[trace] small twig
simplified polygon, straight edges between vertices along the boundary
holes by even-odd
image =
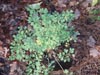
[[[64,71],[63,67],[62,67],[56,58],[56,56],[54,54],[53,56],[55,60],[62,70],[63,71]]]
[[[5,50],[4,53],[4,57],[7,57],[7,52],[8,54],[9,48],[8,50],[5,46],[4,49]]]

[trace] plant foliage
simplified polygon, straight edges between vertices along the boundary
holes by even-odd
[[[61,13],[55,12],[51,14],[50,14],[47,9],[44,8],[40,8],[39,4],[34,4],[36,5],[31,5],[27,7],[27,9],[29,13],[28,21],[30,24],[30,26],[26,27],[19,27],[18,33],[15,35],[14,36],[14,40],[11,44],[11,54],[10,58],[11,60],[15,60],[15,59],[19,60],[23,62],[27,62],[28,64],[26,71],[26,75],[48,75],[50,71],[52,71],[54,67],[55,60],[50,60],[49,54],[51,50],[52,51],[58,48],[57,47],[61,45],[61,43],[65,43],[64,42],[68,43],[72,40],[76,41],[76,38],[77,32],[75,32],[73,27],[68,26],[69,23],[74,19],[74,15],[72,11],[64,11]],[[71,58],[69,56],[74,53],[74,51],[71,47],[69,51],[68,52],[65,48],[61,53],[59,52],[58,54],[55,52],[56,57],[59,58],[59,61],[69,61],[67,60]]]
[[[95,21],[100,21],[100,15],[99,17],[100,11],[100,9],[94,9],[90,11],[89,14],[91,19]]]

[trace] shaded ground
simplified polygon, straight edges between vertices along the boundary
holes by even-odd
[[[71,71],[75,71],[75,75],[100,75],[100,57],[99,59],[100,53],[100,21],[93,21],[90,17],[89,13],[86,11],[90,8],[89,3],[86,5],[87,2],[83,0],[77,0],[79,1],[73,0],[72,0],[68,2],[70,3],[66,3],[66,6],[64,3],[56,4],[56,1],[53,2],[56,7],[56,10],[60,12],[64,9],[71,9],[75,11],[73,12],[77,15],[75,20],[73,21],[72,25],[74,25],[76,30],[80,32],[80,35],[78,37],[78,41],[75,43],[72,42],[71,44],[75,49],[75,57],[73,57],[73,63],[70,68]],[[18,26],[23,25],[28,25],[27,20],[27,12],[26,12],[24,7],[26,4],[31,2],[31,0],[27,2],[20,2],[20,0],[17,1],[19,2],[14,2],[13,0],[10,2],[8,1],[7,3],[7,0],[5,5],[5,1],[1,1],[0,8],[0,73],[1,73],[0,75],[9,75],[6,72],[10,73],[10,75],[22,75],[23,71],[25,68],[25,66],[21,63],[17,63],[14,61],[11,62],[6,60],[6,58],[8,58],[10,54],[10,50],[9,47],[12,40],[12,35],[15,34],[16,34],[17,28]],[[51,5],[47,5],[43,4],[42,7],[47,7],[49,10],[54,8],[51,8]],[[61,75],[59,74],[63,71],[58,71],[53,74],[55,75]],[[98,5],[93,8],[100,9],[100,5]],[[34,2],[38,2],[40,0],[38,0]],[[16,70],[16,73],[13,72]],[[79,2],[79,4],[76,3]],[[99,13],[98,15],[100,15]],[[10,71],[9,70],[10,67]],[[6,74],[3,74],[4,73]]]

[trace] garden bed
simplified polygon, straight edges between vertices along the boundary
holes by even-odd
[[[65,7],[63,4],[59,6],[56,5],[56,10],[59,12],[63,11],[61,10],[70,9],[72,10],[77,13],[75,14],[80,16],[75,16],[78,17],[72,23],[72,24],[75,28],[76,31],[79,31],[80,35],[76,36],[78,37],[78,39],[76,43],[72,42],[70,42],[70,46],[74,48],[75,48],[75,54],[72,58],[72,62],[68,63],[62,63],[61,65],[65,67],[65,69],[69,69],[71,71],[75,73],[75,75],[100,75],[100,65],[99,67],[100,59],[99,57],[100,55],[100,20],[98,20],[94,21],[93,18],[91,20],[91,14],[90,16],[87,10],[88,10],[90,6],[84,6],[84,3],[86,3],[86,1],[79,0],[77,1],[70,1]],[[26,26],[28,25],[27,20],[28,16],[28,12],[26,11],[25,7],[27,3],[31,3],[32,2],[26,2],[28,1],[24,2],[18,2],[20,3],[9,2],[5,4],[5,2],[2,2],[2,4],[8,5],[9,8],[1,9],[0,10],[4,10],[1,12],[0,13],[0,57],[0,65],[1,75],[6,75],[8,71],[9,75],[22,75],[26,67],[26,66],[22,64],[27,64],[25,63],[20,62],[17,60],[11,61],[7,60],[11,53],[10,52],[10,44],[13,40],[12,35],[15,34],[16,34],[17,28],[19,26]],[[55,71],[52,72],[51,75],[62,75],[63,72],[62,71],[58,64],[57,64],[55,68]],[[100,4],[97,5],[92,7],[95,9],[100,9]],[[46,8],[50,9],[50,6],[48,5],[44,5],[43,3],[42,7],[48,7]],[[79,4],[78,5],[75,3],[79,2]],[[100,14],[100,13],[96,15],[99,16]],[[54,1],[53,3],[55,3]],[[37,1],[36,2],[37,4]],[[87,67],[88,66],[90,67]],[[9,68],[10,67],[12,68]]]

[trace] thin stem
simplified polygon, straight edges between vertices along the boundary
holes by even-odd
[[[56,56],[54,54],[53,56],[55,60],[62,70],[63,71],[64,71],[63,67],[62,67],[56,58]]]

